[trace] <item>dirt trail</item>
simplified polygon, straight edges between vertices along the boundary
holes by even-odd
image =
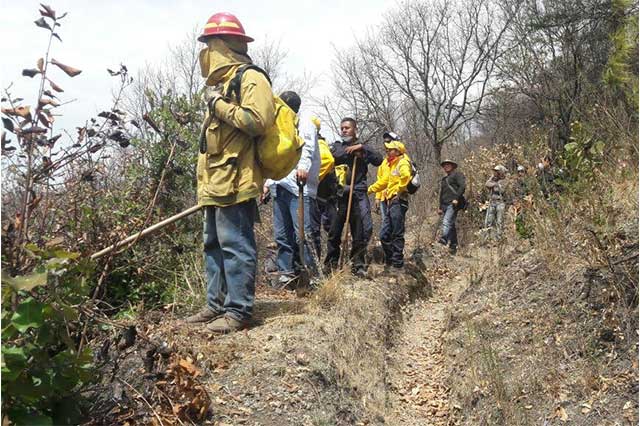
[[[453,408],[449,400],[449,392],[446,385],[447,371],[443,350],[443,336],[446,327],[449,308],[469,285],[469,279],[479,269],[481,260],[487,256],[480,252],[468,257],[458,256],[454,259],[447,259],[446,263],[435,272],[432,285],[433,293],[431,297],[418,301],[407,309],[397,343],[388,355],[390,389],[391,393],[389,400],[392,408],[387,416],[387,423],[394,425],[406,425],[435,426],[452,424],[450,420],[450,412]]]
[[[357,280],[347,273],[336,275],[308,299],[298,299],[293,293],[261,287],[255,313],[258,324],[249,330],[225,336],[212,336],[202,332],[201,327],[186,326],[178,319],[157,315],[138,325],[140,337],[133,346],[121,351],[112,345],[109,355],[114,365],[108,376],[119,380],[104,383],[101,393],[106,396],[99,401],[94,411],[100,414],[92,424],[122,424],[126,421],[149,424],[159,417],[165,425],[178,423],[177,412],[184,424],[251,425],[402,425],[450,425],[450,405],[446,384],[447,373],[442,344],[449,309],[467,287],[469,277],[482,266],[482,258],[459,256],[453,258],[444,252],[431,253],[429,248],[416,264],[407,265],[407,274],[394,278],[382,273],[381,265],[371,265],[371,279]],[[131,386],[124,389],[120,381]]]

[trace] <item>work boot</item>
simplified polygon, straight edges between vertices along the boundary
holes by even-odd
[[[228,315],[222,315],[212,322],[206,326],[206,331],[221,334],[225,334],[242,330],[248,328],[248,322],[238,320]]]
[[[400,266],[393,265],[391,269],[391,274],[395,276],[399,276],[405,274],[406,271],[405,270],[404,265]]]
[[[219,312],[214,310],[207,306],[198,312],[184,319],[185,323],[206,323],[211,321],[219,317],[225,313],[223,312]]]
[[[452,256],[457,254],[457,247],[455,246],[451,246],[449,249],[449,254],[452,255]]]
[[[448,244],[447,240],[441,237],[436,241],[440,244],[446,246]]]
[[[357,267],[352,270],[352,274],[359,278],[366,278],[366,269],[363,267]]]
[[[296,281],[298,277],[293,275],[283,274],[281,274],[278,278],[275,288],[282,290],[283,289],[287,289],[292,290],[296,288]]]
[[[312,289],[316,289],[322,286],[323,281],[320,277],[316,276],[310,278],[309,287]]]

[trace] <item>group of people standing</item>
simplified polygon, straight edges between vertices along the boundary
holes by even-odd
[[[484,241],[492,240],[499,241],[503,238],[504,219],[508,206],[512,205],[514,208],[516,229],[520,235],[529,235],[523,224],[523,210],[526,197],[532,194],[534,187],[533,180],[529,178],[526,167],[522,165],[516,165],[516,174],[510,178],[506,167],[502,165],[495,165],[492,174],[485,184],[488,197],[484,225]],[[552,158],[546,155],[537,166],[536,176],[537,186],[542,197],[553,206],[556,201],[554,197],[561,189],[559,182],[563,176],[563,170],[554,166]]]
[[[408,203],[407,186],[412,178],[412,169],[404,145],[395,133],[387,132],[383,135],[386,154],[384,157],[368,144],[360,142],[356,120],[346,117],[340,123],[341,139],[329,145],[320,132],[320,124],[317,118],[300,120],[300,132],[306,142],[298,165],[286,178],[277,181],[266,180],[263,190],[263,201],[269,196],[274,199],[273,210],[274,236],[277,246],[277,256],[278,282],[283,286],[294,282],[303,266],[315,275],[321,268],[327,273],[340,268],[341,255],[350,259],[352,274],[365,277],[367,271],[366,250],[373,234],[372,210],[368,194],[375,194],[376,203],[381,205],[382,223],[380,238],[385,255],[385,266],[400,269],[404,266],[404,224]],[[298,223],[299,185],[304,182],[304,223],[305,241],[303,265],[299,256],[300,232]],[[348,256],[342,255],[346,225],[349,227],[351,248]],[[366,185],[369,166],[378,167],[377,180],[370,186]],[[323,258],[321,231],[325,229],[327,242]],[[308,123],[314,124],[315,129],[309,130]]]
[[[348,116],[340,122],[340,140],[329,145],[321,135],[319,120],[299,116],[298,131],[304,142],[298,164],[288,175],[278,180],[265,180],[257,156],[256,140],[276,123],[278,111],[268,76],[258,68],[250,65],[247,46],[253,39],[245,34],[243,26],[235,16],[227,13],[217,13],[210,17],[199,40],[205,44],[199,55],[200,69],[207,88],[207,111],[201,134],[197,168],[197,186],[198,202],[204,209],[203,241],[207,289],[206,304],[202,310],[184,320],[189,323],[204,325],[208,332],[227,333],[245,328],[251,321],[255,296],[257,253],[254,225],[258,217],[257,199],[273,198],[274,238],[278,246],[277,267],[283,284],[293,279],[303,269],[314,273],[339,269],[345,226],[349,227],[351,238],[350,258],[352,274],[365,276],[367,268],[365,252],[374,232],[369,195],[373,193],[383,217],[380,236],[386,269],[401,271],[404,265],[404,235],[409,196],[407,188],[414,178],[414,169],[399,136],[390,131],[383,134],[385,156],[358,138],[357,122]],[[464,178],[453,161],[447,160],[441,164],[447,175],[441,182],[440,211],[443,216],[443,235],[440,241],[455,253],[457,245],[455,217],[464,199]],[[279,98],[297,114],[302,100],[295,92],[283,92]],[[366,184],[369,166],[378,167],[377,180],[371,185]],[[328,233],[325,256],[321,263],[321,232],[322,228]],[[232,87],[236,96],[229,96]]]

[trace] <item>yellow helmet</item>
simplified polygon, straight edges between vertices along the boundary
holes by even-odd
[[[384,145],[386,149],[394,149],[398,150],[401,154],[405,154],[406,150],[405,146],[402,142],[395,140],[389,142],[385,142]]]

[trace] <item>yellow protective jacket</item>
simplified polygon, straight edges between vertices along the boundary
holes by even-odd
[[[334,158],[327,143],[325,139],[318,139],[319,146],[319,150],[321,162],[319,172],[319,182],[323,180],[326,175],[333,171],[335,162]]]
[[[260,168],[256,162],[256,137],[265,133],[266,129],[273,125],[275,118],[274,98],[270,84],[264,75],[257,71],[249,69],[244,73],[241,84],[241,106],[225,99],[217,100],[214,105],[213,118],[210,124],[205,130],[207,148],[205,154],[198,154],[197,171],[197,186],[198,204],[203,205],[226,206],[237,204],[259,196],[261,192],[263,181]],[[248,58],[229,49],[222,40],[213,37],[208,44],[208,48],[203,50],[200,57],[201,70],[207,85],[216,87],[224,94],[238,67],[248,62]],[[206,123],[209,115],[207,111]]]
[[[385,174],[388,173],[389,166],[388,161],[389,160],[385,157],[383,161],[377,170],[377,181],[382,179]],[[376,192],[375,193],[375,199],[381,201],[385,200],[384,195],[385,189],[387,188],[382,188],[382,189]]]
[[[386,170],[383,170],[382,175],[379,175],[375,183],[370,186],[368,190],[369,193],[382,193],[381,200],[390,200],[397,196],[404,197],[408,196],[406,189],[412,178],[411,173],[411,165],[407,154],[400,155],[390,166],[386,158],[383,164],[387,163]]]

